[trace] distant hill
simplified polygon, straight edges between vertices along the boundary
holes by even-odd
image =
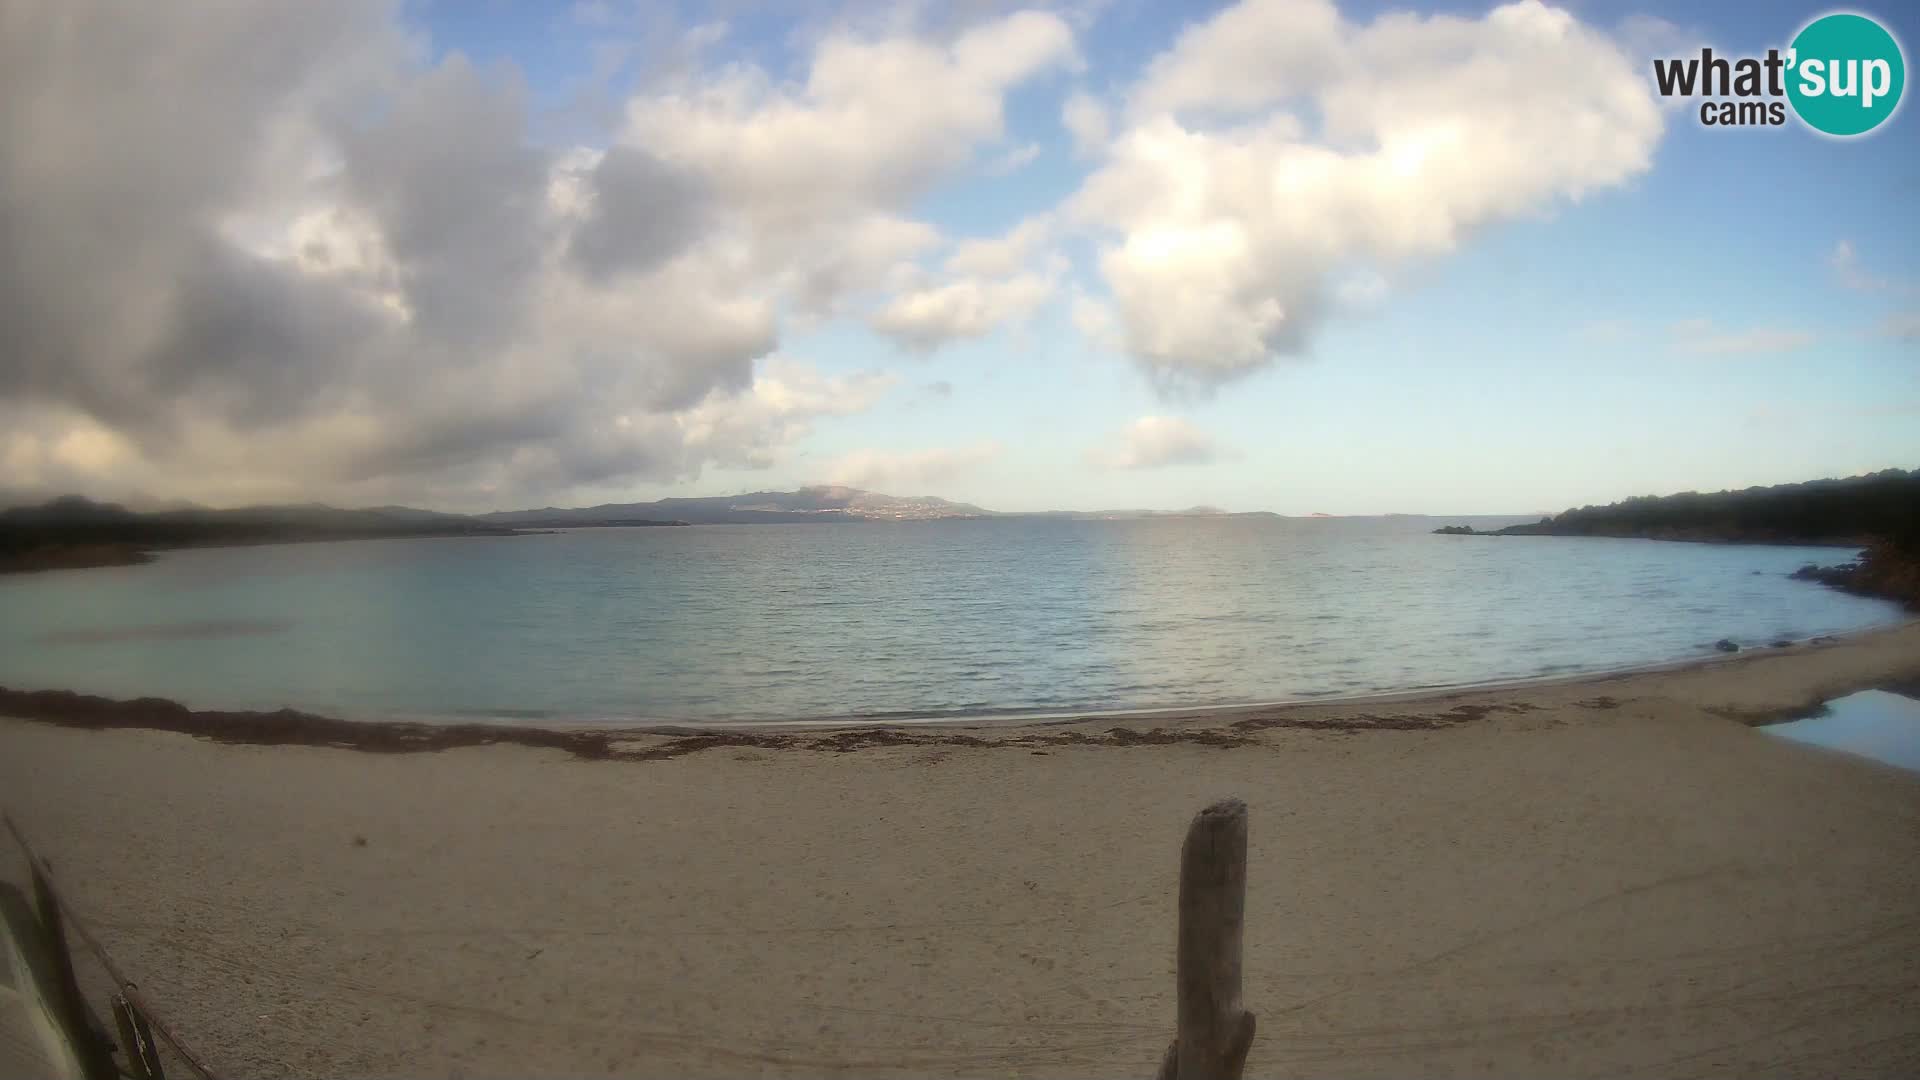
[[[347,510],[318,505],[271,506],[224,510],[192,509],[138,513],[116,504],[95,502],[80,496],[63,496],[37,506],[15,507],[0,512],[0,570],[24,570],[143,562],[151,549],[396,537],[514,535],[516,530],[466,517],[401,507]]]
[[[878,520],[922,520],[995,516],[980,507],[929,497],[895,497],[842,486],[813,486],[789,492],[764,491],[732,496],[669,498],[655,501],[601,505],[567,509],[552,507],[477,515],[476,520],[497,525],[544,528],[667,523],[710,524],[814,523]]]
[[[1162,517],[1214,516],[1229,517],[1277,517],[1270,513],[1232,514],[1215,507],[1199,506],[1173,512],[1146,510],[1000,512],[930,496],[894,496],[843,486],[807,486],[794,491],[762,491],[730,496],[677,498],[566,509],[553,507],[481,514],[476,519],[503,526],[552,528],[626,524],[631,521],[674,521],[698,524],[808,523],[1038,517],[1077,520],[1113,520]]]
[[[1497,531],[1503,535],[1596,536],[1749,543],[1868,545],[1872,540],[1920,537],[1920,472],[1891,469],[1859,476],[1709,493],[1688,492],[1665,496],[1642,496],[1607,505],[1575,508],[1533,524],[1513,525]]]
[[[1576,508],[1535,522],[1482,533],[1465,525],[1450,525],[1434,531],[1441,534],[1487,536],[1579,536],[1731,543],[1835,545],[1867,549],[1856,562],[1826,567],[1807,565],[1793,575],[1855,593],[1898,601],[1920,611],[1920,471],[1891,469],[1859,476],[1718,492],[1636,497],[1607,505]]]
[[[150,551],[170,548],[398,537],[501,536],[532,530],[591,527],[636,527],[720,524],[854,523],[978,519],[1034,519],[1078,521],[1201,518],[1280,519],[1270,512],[1235,513],[1204,504],[1172,512],[1138,509],[1001,512],[930,496],[895,496],[845,486],[821,485],[790,491],[762,491],[730,496],[687,497],[571,508],[552,507],[463,515],[392,505],[352,510],[312,504],[215,509],[145,499],[147,505],[168,508],[143,511],[73,495],[0,511],[0,572],[147,562]]]

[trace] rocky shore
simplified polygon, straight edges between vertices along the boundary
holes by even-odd
[[[1920,544],[1883,541],[1872,545],[1854,562],[1828,566],[1809,564],[1789,575],[1795,579],[1815,581],[1852,594],[1895,600],[1912,610],[1920,611]]]
[[[1659,497],[1635,497],[1604,506],[1584,506],[1535,522],[1484,532],[1459,524],[1433,530],[1441,535],[1608,537],[1704,543],[1850,547],[1867,549],[1856,562],[1824,567],[1810,564],[1791,575],[1859,595],[1893,600],[1920,611],[1920,471],[1892,469],[1860,476],[1706,494],[1691,492]]]

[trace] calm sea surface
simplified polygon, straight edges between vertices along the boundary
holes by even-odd
[[[551,721],[707,721],[952,715],[1232,703],[1359,693],[1602,669],[1704,655],[1723,636],[1749,646],[1896,621],[1896,608],[1784,577],[1805,561],[1839,562],[1847,551],[1557,538],[1434,537],[1429,519],[1169,519],[1117,522],[1022,520],[584,530],[526,537],[379,541],[171,552],[152,565],[0,577],[0,683],[15,688],[68,688],[116,696],[162,695],[198,707],[299,708],[345,716]]]

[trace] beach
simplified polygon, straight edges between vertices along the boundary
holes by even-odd
[[[1911,1076],[1920,1073],[1920,775],[1774,738],[1753,727],[1853,690],[1920,680],[1920,622],[1658,670],[1338,702],[1041,722],[880,729],[614,733],[597,754],[505,743],[416,752],[217,741],[175,731],[78,729],[24,719],[0,719],[0,792],[90,925],[178,1031],[227,1076],[1152,1076],[1173,1030],[1175,870],[1187,820],[1212,799],[1238,795],[1251,807],[1244,998],[1259,1020],[1248,1076]],[[106,989],[81,965],[96,1006]]]

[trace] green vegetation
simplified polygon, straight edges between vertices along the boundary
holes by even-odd
[[[1920,611],[1920,471],[1891,469],[1862,476],[1703,494],[1691,492],[1661,497],[1643,496],[1604,506],[1573,509],[1535,524],[1509,526],[1488,534],[1453,525],[1436,531],[1456,535],[1528,535],[1621,537],[1704,542],[1844,545],[1867,549],[1856,562],[1824,567],[1809,564],[1793,575],[1854,593],[1896,600]]]
[[[1738,543],[1825,544],[1866,546],[1877,540],[1909,541],[1920,533],[1920,472],[1891,469],[1867,475],[1705,494],[1690,492],[1666,496],[1640,496],[1605,506],[1572,509],[1536,524],[1511,526],[1497,531],[1502,535],[1600,536]]]

